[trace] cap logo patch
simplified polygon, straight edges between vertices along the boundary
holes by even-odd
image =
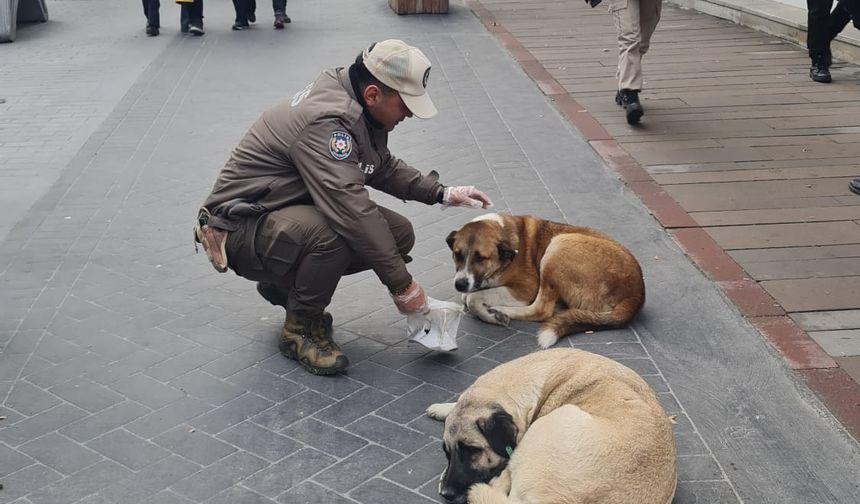
[[[330,152],[332,157],[337,160],[343,160],[349,157],[352,147],[352,138],[348,133],[341,131],[336,131],[332,133],[329,144]]]
[[[429,77],[430,70],[429,66],[425,71],[423,77],[422,84],[425,89],[426,89]]]

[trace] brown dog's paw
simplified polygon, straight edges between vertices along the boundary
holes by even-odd
[[[510,321],[510,316],[500,311],[485,304],[488,313],[492,314],[496,321],[500,324],[505,326],[509,325]]]

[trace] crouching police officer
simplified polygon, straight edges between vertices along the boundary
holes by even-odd
[[[471,186],[444,187],[433,170],[426,176],[394,156],[387,150],[388,133],[406,117],[432,118],[438,112],[426,92],[431,63],[421,51],[398,40],[384,40],[365,49],[348,69],[338,68],[328,70],[290,100],[266,110],[233,151],[199,213],[194,235],[219,273],[231,268],[240,276],[258,282],[257,289],[265,299],[288,310],[278,348],[313,374],[334,374],[348,367],[348,359],[332,338],[332,316],[325,311],[341,276],[372,268],[389,292],[399,312],[406,314],[430,311],[426,296],[405,267],[415,239],[411,224],[406,218],[372,201],[365,184],[404,200],[487,209],[491,204],[488,196]]]

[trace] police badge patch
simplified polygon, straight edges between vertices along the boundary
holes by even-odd
[[[337,160],[343,160],[349,157],[352,147],[352,138],[348,133],[341,131],[334,131],[331,136],[329,146],[331,156]]]

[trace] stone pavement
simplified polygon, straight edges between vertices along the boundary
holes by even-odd
[[[338,338],[354,363],[346,376],[312,377],[278,354],[275,343],[284,312],[260,301],[251,283],[230,274],[218,275],[191,246],[190,228],[195,211],[232,147],[264,107],[299,90],[325,66],[348,63],[371,40],[399,36],[423,48],[435,65],[430,88],[441,115],[432,121],[405,121],[392,136],[392,151],[421,169],[438,169],[445,183],[473,183],[487,189],[499,209],[598,227],[626,244],[643,263],[649,302],[629,329],[574,336],[559,342],[611,356],[645,376],[669,412],[676,415],[679,476],[677,503],[710,502],[851,503],[860,492],[860,449],[785,362],[683,253],[663,228],[560,114],[468,9],[454,1],[448,16],[397,17],[379,0],[291,2],[292,24],[283,33],[271,30],[265,9],[258,11],[259,27],[234,34],[229,4],[207,5],[205,38],[174,36],[173,6],[164,4],[162,37],[144,39],[142,17],[121,14],[113,27],[140,46],[158,44],[159,50],[131,83],[111,82],[110,96],[122,96],[64,165],[45,168],[50,189],[33,199],[0,246],[0,503],[436,503],[436,481],[445,461],[440,445],[441,426],[422,416],[428,403],[449,400],[488,368],[536,349],[532,323],[500,328],[464,319],[457,352],[438,355],[404,341],[405,320],[395,312],[384,289],[370,273],[345,278],[332,306]],[[405,204],[379,194],[379,201],[413,219],[418,239],[410,269],[434,298],[455,299],[446,234],[475,215],[472,211]],[[88,52],[34,26],[14,44],[55,45],[55,52]],[[22,116],[50,120],[54,107],[15,100],[0,107],[22,106]],[[88,72],[68,77],[92,96],[102,92]],[[18,49],[0,54],[0,65],[24,66],[26,58]],[[122,68],[125,55],[107,52],[103,68]],[[68,13],[110,3],[67,2]],[[8,147],[5,123],[0,148],[39,152],[30,146]],[[37,90],[44,78],[36,74],[29,85]]]

